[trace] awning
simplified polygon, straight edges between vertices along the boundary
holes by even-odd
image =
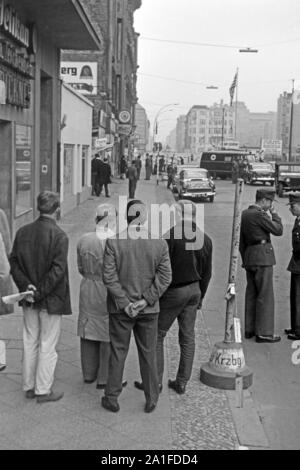
[[[40,32],[54,44],[61,49],[88,50],[98,50],[101,46],[101,39],[92,25],[79,0],[22,0],[22,4],[31,22],[36,23]]]

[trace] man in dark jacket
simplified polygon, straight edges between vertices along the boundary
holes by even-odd
[[[24,344],[23,363],[23,388],[27,398],[37,398],[38,403],[57,401],[63,397],[63,393],[53,392],[52,388],[57,360],[56,347],[60,336],[62,315],[71,315],[71,310],[67,260],[68,252],[68,239],[66,234],[57,226],[56,221],[60,206],[59,195],[49,191],[44,191],[38,197],[37,201],[40,217],[34,222],[23,227],[18,230],[10,257],[11,271],[14,280],[20,292],[32,291],[34,293],[22,301],[24,316],[23,340]]]
[[[195,350],[195,325],[198,308],[201,308],[212,274],[212,240],[196,226],[196,205],[190,201],[179,201],[177,215],[178,222],[164,237],[168,244],[172,270],[172,283],[160,301],[160,311],[158,325],[157,361],[159,385],[161,392],[164,367],[164,338],[174,322],[177,318],[179,330],[180,359],[176,379],[168,381],[168,386],[179,394],[184,394],[192,372]],[[143,389],[143,383],[135,382],[136,388]]]
[[[274,251],[271,241],[270,235],[281,236],[283,233],[283,227],[281,219],[275,211],[273,203],[275,196],[275,191],[270,189],[262,189],[257,191],[256,198],[256,204],[250,206],[247,210],[243,211],[241,225],[240,249],[243,265],[247,274],[247,284],[245,304],[245,336],[247,340],[256,335],[256,342],[261,343],[274,343],[280,341],[280,337],[274,335],[274,302],[273,279],[273,267],[276,263]],[[271,217],[266,213],[270,213]]]
[[[296,218],[292,233],[292,243],[293,253],[288,268],[291,273],[290,300],[291,328],[284,330],[290,340],[296,341],[300,340],[300,192],[289,195],[289,199],[290,211]]]
[[[139,155],[137,159],[136,160],[137,175],[137,179],[140,180],[140,178],[142,166],[141,156]]]
[[[129,190],[129,199],[134,199],[137,185],[138,178],[138,174],[135,160],[133,160],[130,167],[128,169]]]
[[[98,164],[98,177],[99,189],[98,196],[100,196],[102,192],[102,191],[104,185],[105,190],[105,194],[108,199],[109,197],[109,191],[108,186],[111,182],[111,168],[106,157],[104,160],[100,160]]]

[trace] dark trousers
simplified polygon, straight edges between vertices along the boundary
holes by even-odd
[[[198,282],[186,286],[177,288],[169,288],[160,301],[160,312],[158,322],[157,360],[159,384],[162,384],[164,368],[164,338],[174,322],[177,319],[179,330],[180,359],[176,379],[179,384],[185,385],[191,377],[195,351],[195,324],[198,306],[200,301],[201,295],[200,287]]]
[[[104,181],[99,181],[98,192],[98,196],[100,196],[102,192],[103,187],[103,185],[105,189],[105,193],[106,197],[110,195],[109,194],[108,183],[102,182]]]
[[[109,323],[109,327],[111,343],[111,352],[109,364],[109,372],[105,395],[110,401],[115,403],[122,390],[122,381],[125,362],[128,352],[130,343],[131,333],[133,331],[138,352],[141,378],[144,385],[144,392],[147,404],[157,404],[159,393],[156,358],[157,330],[158,314],[141,314],[133,319],[129,318],[125,313],[117,313],[115,314],[110,314]]]
[[[290,297],[290,303],[291,323],[291,328],[296,335],[300,335],[300,275],[291,273]]]
[[[135,180],[129,180],[129,197],[130,199],[134,199],[135,198],[135,194],[137,183],[137,181]]]
[[[97,195],[97,174],[93,173],[92,173],[92,182],[91,180],[92,188],[92,195]]]
[[[257,335],[274,335],[274,302],[273,279],[273,266],[258,266],[256,267],[247,267],[247,283],[245,305],[245,331],[248,333],[254,333]]]
[[[92,382],[97,380],[97,383],[102,385],[107,383],[108,371],[110,352],[110,342],[102,342],[98,341],[88,340],[82,338],[80,339],[81,353],[81,359],[82,371],[84,380]]]
[[[138,168],[137,171],[137,179],[140,180],[141,170],[141,168]]]

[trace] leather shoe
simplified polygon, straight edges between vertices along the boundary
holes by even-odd
[[[63,392],[55,392],[51,391],[49,394],[41,395],[36,395],[37,399],[37,403],[55,402],[63,398],[64,394]]]
[[[181,395],[185,393],[186,389],[186,385],[179,384],[176,380],[172,381],[173,380],[169,380],[168,383],[169,388],[173,389],[176,393]]]
[[[106,388],[106,384],[97,384],[96,388],[99,390],[104,390]],[[122,387],[124,388],[126,387],[128,382],[126,380],[122,382]]]
[[[117,412],[120,410],[120,407],[118,403],[112,403],[108,398],[104,396],[101,401],[102,407],[109,411],[116,413]]]
[[[253,332],[245,332],[245,339],[250,339],[254,337],[255,335],[255,333]]]
[[[298,335],[294,333],[290,334],[289,333],[287,337],[289,340],[296,341],[300,340],[300,335]]]
[[[284,332],[286,335],[294,334],[294,333],[293,329],[285,329]]]
[[[32,399],[36,398],[36,395],[34,389],[29,389],[31,390],[27,390],[25,393],[25,397],[28,399]]]
[[[135,388],[140,389],[138,390],[144,391],[144,388],[143,383],[138,381],[134,381],[134,384]],[[163,385],[161,384],[159,384],[159,393],[161,393],[163,389]]]
[[[256,342],[259,343],[276,343],[281,341],[281,337],[279,336],[274,335],[270,336],[269,335],[265,336],[261,335],[257,335],[259,336],[256,336]]]
[[[147,403],[146,404],[144,409],[145,413],[149,413],[153,412],[156,407],[156,404],[152,403],[153,404]]]

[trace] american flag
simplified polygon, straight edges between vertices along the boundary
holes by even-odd
[[[238,69],[237,71],[234,78],[233,82],[229,90],[230,94],[231,102],[230,100],[230,105],[231,107],[233,102],[236,86],[237,88],[238,76]]]

